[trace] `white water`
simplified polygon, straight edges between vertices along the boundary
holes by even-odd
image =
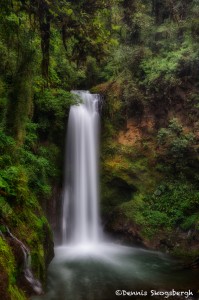
[[[66,158],[64,193],[62,227],[62,238],[63,244],[68,244],[68,243],[85,245],[98,243],[100,238],[99,212],[98,205],[98,157],[99,117],[98,109],[99,99],[99,95],[91,94],[86,91],[74,91],[82,100],[81,104],[71,106],[69,116],[67,137]]]
[[[123,246],[109,242],[104,242],[100,235],[100,228],[98,202],[98,140],[99,122],[98,105],[99,97],[86,92],[76,92],[82,99],[83,103],[78,106],[72,106],[70,112],[68,128],[66,170],[64,193],[62,227],[63,241],[63,245],[55,248],[55,257],[49,268],[48,287],[47,294],[41,297],[34,297],[33,300],[71,300],[75,299],[82,300],[115,300],[119,297],[115,295],[115,291],[149,291],[152,289],[168,290],[172,288],[190,287],[194,285],[197,274],[193,274],[188,271],[183,272],[179,270],[178,265],[168,257],[159,252],[151,251],[130,247]],[[134,299],[143,299],[142,296]],[[148,299],[152,297],[144,297]]]

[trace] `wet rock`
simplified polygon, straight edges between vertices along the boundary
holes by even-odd
[[[52,260],[54,256],[54,244],[52,236],[48,236],[50,235],[48,226],[46,224],[43,229],[44,231],[44,242],[43,242],[45,253],[45,261],[46,269]]]
[[[4,272],[6,271],[2,269],[0,265],[0,299],[5,300],[10,300],[7,292],[8,286],[8,275]]]
[[[124,220],[126,219],[121,218],[117,218],[113,220],[110,219],[109,221],[111,222],[106,223],[105,227],[105,231],[114,236],[114,239],[116,239],[118,243],[122,243],[134,245],[138,245],[144,247],[148,246],[144,243],[144,241],[139,232],[140,231],[139,227],[131,222]]]
[[[188,264],[184,265],[184,269],[199,269],[199,258],[198,256],[195,260]]]
[[[35,282],[33,285],[32,281],[28,280],[27,277],[24,272],[22,272],[17,281],[19,288],[24,291],[27,296],[29,297],[33,295],[42,295],[43,293],[42,287],[39,281],[35,280]]]
[[[23,242],[13,235],[7,227],[7,233],[8,237],[7,239],[10,246],[14,255],[16,264],[17,264],[18,274],[17,280],[18,282],[18,286],[29,296],[33,294],[40,295],[43,293],[42,286],[40,282],[36,279],[35,278],[31,269],[30,251],[29,250],[23,243]]]
[[[19,266],[19,269],[22,269],[24,264],[24,255],[20,245],[15,240],[11,238],[7,238],[7,241],[9,245],[12,249],[12,251],[14,255],[17,266]]]

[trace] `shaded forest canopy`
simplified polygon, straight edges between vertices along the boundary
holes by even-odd
[[[70,105],[80,100],[69,92],[73,89],[90,89],[103,95],[102,124],[102,144],[101,163],[102,211],[108,231],[132,232],[147,245],[185,255],[189,247],[191,257],[198,257],[199,203],[199,179],[198,175],[199,161],[198,145],[199,129],[199,0],[113,0],[107,1],[81,0],[77,1],[39,0],[0,0],[0,234],[0,281],[5,283],[0,294],[1,299],[25,299],[32,292],[21,286],[22,263],[16,259],[15,249],[6,233],[6,226],[30,248],[34,274],[45,283],[46,268],[52,254],[51,231],[46,216],[55,196],[55,189],[61,190],[63,172],[62,168],[66,124]],[[128,228],[124,229],[123,223],[128,223]]]

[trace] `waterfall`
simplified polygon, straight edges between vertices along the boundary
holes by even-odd
[[[99,122],[99,114],[98,110],[99,102],[99,95],[90,93],[86,91],[74,91],[73,93],[79,96],[81,100],[81,104],[71,106],[69,116],[67,136],[67,141],[65,167],[65,176],[64,189],[63,206],[62,229],[62,238],[63,244],[69,243],[76,244],[94,244],[99,241],[100,231],[99,219],[98,196],[98,174]]]

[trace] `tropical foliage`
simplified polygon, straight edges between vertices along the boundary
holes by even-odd
[[[17,287],[17,280],[22,271],[16,260],[6,234],[8,228],[30,248],[34,273],[45,282],[46,261],[49,255],[51,235],[45,208],[51,206],[55,185],[60,191],[62,186],[65,136],[69,108],[71,104],[78,104],[80,100],[70,92],[74,89],[90,89],[103,95],[102,116],[102,210],[104,217],[108,219],[111,210],[111,220],[120,216],[139,227],[141,237],[152,241],[159,234],[167,236],[178,229],[182,232],[198,232],[199,182],[198,172],[199,164],[198,150],[199,114],[199,21],[198,0],[152,0],[109,0],[54,1],[50,0],[0,0],[0,181],[0,280],[5,283],[0,292],[0,299],[23,299],[27,296]],[[125,140],[124,128],[128,128],[129,121],[133,130],[133,136]]]

